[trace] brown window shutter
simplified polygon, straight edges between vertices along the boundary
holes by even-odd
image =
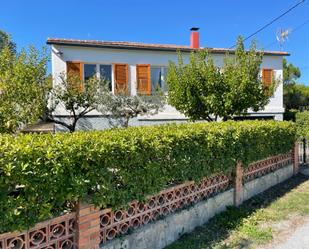
[[[266,68],[262,69],[262,81],[264,86],[267,87],[271,86],[273,78],[273,69],[264,69]]]
[[[82,84],[83,76],[83,64],[80,62],[72,62],[68,61],[67,64],[67,76],[70,77],[74,77],[79,76],[77,77],[81,80],[80,81],[79,85],[69,86],[76,89],[80,89],[78,90],[83,91],[83,82]]]
[[[148,64],[140,64],[136,66],[137,78],[137,89],[139,94],[146,95],[150,95],[151,93],[151,89],[150,70],[150,65]]]
[[[128,64],[114,64],[114,69],[115,87],[115,94],[121,94],[119,93],[128,94]]]

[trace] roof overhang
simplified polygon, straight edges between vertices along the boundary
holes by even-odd
[[[178,51],[185,52],[192,52],[197,51],[201,49],[207,49],[210,53],[223,54],[229,53],[231,54],[235,53],[235,49],[215,48],[209,48],[207,47],[198,49],[192,48],[188,46],[172,45],[168,44],[150,44],[130,42],[111,42],[107,41],[85,40],[67,39],[51,38],[47,38],[47,45],[72,46],[76,47],[101,48],[117,49],[134,50],[139,50],[162,51],[167,51],[174,52]],[[289,56],[290,54],[286,52],[280,51],[261,51],[264,55],[283,56]]]

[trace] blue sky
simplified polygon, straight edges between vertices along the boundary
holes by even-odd
[[[247,36],[295,4],[299,0],[222,0],[210,1],[202,0],[198,1],[192,0],[157,0],[153,1],[141,0],[94,0],[90,1],[72,0],[54,0],[50,1],[28,0],[12,0],[8,1],[2,0],[1,5],[0,28],[11,34],[19,48],[32,44],[39,48],[45,45],[47,37],[89,39],[119,41],[133,41],[151,43],[189,44],[189,29],[193,26],[200,27],[200,34],[201,46],[216,47],[229,47],[233,45],[238,35]],[[301,68],[302,74],[301,81],[309,86],[309,0],[305,2],[275,23],[254,37],[265,50],[281,50],[276,40],[276,33],[278,29],[292,29],[289,39],[283,46],[283,50],[288,51],[291,55],[288,60]]]

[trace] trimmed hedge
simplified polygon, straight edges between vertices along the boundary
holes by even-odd
[[[217,174],[228,174],[234,170],[237,160],[243,161],[245,165],[269,156],[287,152],[291,149],[295,139],[295,127],[291,122],[257,121],[231,122],[217,123],[200,123],[177,125],[177,124],[148,127],[140,127],[102,131],[69,133],[52,135],[20,135],[16,136],[4,135],[0,136],[0,233],[30,226],[36,222],[58,214],[65,209],[70,209],[74,203],[83,199],[102,207],[119,207],[135,199],[141,200],[150,194],[156,193],[170,184],[180,183],[189,180],[198,180],[206,176]]]
[[[303,111],[305,112],[300,112],[296,113],[296,123],[297,127],[298,135],[300,138],[309,138],[309,111]]]

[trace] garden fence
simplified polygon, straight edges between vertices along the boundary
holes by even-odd
[[[302,158],[299,154],[302,144],[295,144],[294,148],[287,153],[274,156],[250,164],[249,167],[243,168],[240,162],[235,176],[231,175],[219,175],[205,178],[199,183],[189,182],[171,187],[162,191],[156,195],[150,197],[144,202],[133,202],[129,204],[127,209],[112,210],[110,209],[99,209],[87,204],[80,204],[75,213],[70,213],[44,222],[38,223],[35,227],[23,232],[17,232],[7,233],[0,235],[0,249],[30,249],[34,248],[47,249],[98,249],[100,245],[104,244],[117,236],[128,233],[129,230],[141,227],[152,221],[194,204],[200,200],[208,198],[228,189],[234,185],[234,204],[237,205],[241,204],[241,200],[236,199],[241,196],[242,187],[243,183],[250,181],[289,165],[293,164],[294,174],[298,173],[298,163]]]

